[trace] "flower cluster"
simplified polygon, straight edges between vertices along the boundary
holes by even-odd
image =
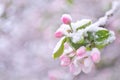
[[[106,46],[115,40],[115,37],[114,32],[107,29],[99,26],[98,24],[105,24],[106,19],[108,19],[105,17],[101,18],[98,22],[94,23],[89,19],[85,19],[78,21],[74,23],[73,24],[72,19],[70,15],[66,14],[64,14],[61,18],[61,20],[63,23],[55,33],[55,37],[57,38],[61,38],[59,42],[57,44],[54,50],[53,54],[53,58],[60,58],[61,64],[63,66],[69,66],[70,72],[71,72],[76,75],[80,73],[82,70],[85,74],[86,73],[90,72],[94,63],[98,63],[99,62],[101,57],[100,56],[100,49],[104,48]]]
[[[68,66],[70,71],[71,72],[75,75],[79,74],[82,70],[84,73],[87,73],[91,71],[93,64],[94,63],[98,63],[100,60],[100,52],[97,48],[93,48],[91,51],[87,51],[85,47],[83,46],[81,47],[76,51],[73,51],[72,48],[70,52],[65,54],[64,52],[64,54],[60,56],[61,66]],[[70,47],[68,47],[69,51],[70,49]],[[67,48],[65,49],[67,50]]]

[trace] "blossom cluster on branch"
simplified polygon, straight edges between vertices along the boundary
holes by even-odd
[[[99,62],[101,58],[101,54],[100,50],[104,48],[106,46],[111,43],[115,40],[115,36],[114,32],[103,27],[100,27],[105,25],[109,17],[113,15],[113,13],[116,9],[117,3],[114,2],[113,5],[112,9],[106,13],[104,17],[100,18],[97,22],[93,23],[92,24],[92,20],[88,19],[83,19],[79,21],[75,22],[72,22],[72,19],[70,15],[68,14],[66,14],[62,15],[61,20],[63,23],[57,30],[55,33],[55,37],[57,38],[61,38],[54,49],[53,54],[53,58],[59,58],[62,66],[68,66],[71,72],[75,75],[78,75],[82,70],[85,74],[86,73],[90,72],[94,63],[98,63]]]

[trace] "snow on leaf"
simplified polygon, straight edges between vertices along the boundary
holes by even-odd
[[[67,37],[65,37],[61,38],[61,39],[57,44],[55,48],[54,47],[53,56],[51,56],[55,59],[61,56],[64,50],[64,44],[66,41]]]

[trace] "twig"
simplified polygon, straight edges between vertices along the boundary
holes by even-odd
[[[112,8],[104,14],[106,15],[102,17],[98,20],[98,21],[91,25],[94,26],[94,25],[97,26],[104,26],[109,18],[109,17],[113,16],[113,15],[119,7],[120,6],[120,2],[118,1],[113,1],[112,6]]]
[[[109,17],[113,16],[113,15],[116,11],[120,5],[120,2],[118,1],[114,1],[112,4],[112,8],[108,11],[106,12],[104,16],[99,19],[99,20],[92,24],[88,27],[86,29],[86,33],[89,29],[90,31],[90,27],[91,29],[96,27],[105,26],[106,23],[109,18]],[[78,78],[80,76],[78,75],[76,76],[74,76],[73,79],[74,80]]]

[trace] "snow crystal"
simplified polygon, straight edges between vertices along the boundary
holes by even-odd
[[[84,30],[82,29],[80,30],[75,33],[73,33],[72,40],[75,44],[76,43],[84,38],[83,37]]]

